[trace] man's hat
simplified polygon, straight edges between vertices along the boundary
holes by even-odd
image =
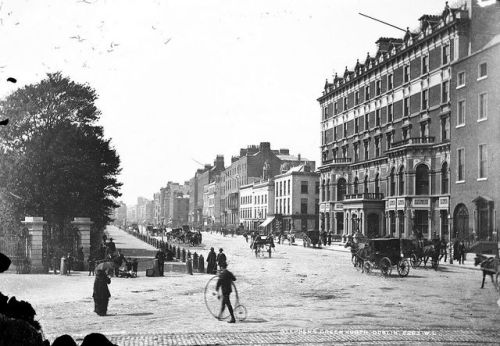
[[[111,237],[108,239],[111,241],[114,239]]]
[[[221,252],[224,250],[221,248],[218,250]]]
[[[0,273],[6,271],[9,267],[11,263],[11,262],[10,258],[5,255],[1,253],[0,254]]]
[[[215,248],[211,247],[211,251],[215,250],[213,249]]]

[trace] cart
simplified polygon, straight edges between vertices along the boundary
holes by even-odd
[[[365,252],[365,258],[363,258],[363,269],[368,273],[375,269],[380,269],[382,275],[387,276],[391,275],[393,267],[396,266],[399,276],[405,277],[409,274],[410,266],[408,259],[408,253],[405,249],[401,240],[397,238],[384,238],[380,239],[370,239],[367,244],[367,249]]]

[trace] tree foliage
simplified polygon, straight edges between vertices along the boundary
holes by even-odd
[[[111,213],[116,206],[114,200],[120,196],[119,189],[121,185],[117,180],[120,169],[120,159],[109,140],[104,137],[103,128],[96,124],[101,114],[94,104],[97,98],[96,92],[89,86],[76,83],[58,73],[47,75],[47,78],[36,84],[26,86],[16,91],[0,103],[0,115],[10,119],[9,125],[0,130],[0,187],[5,188],[2,194],[5,205],[12,205],[14,214],[20,218],[24,216],[41,216],[52,225],[63,227],[75,217],[90,217],[98,228],[103,228],[110,220]]]

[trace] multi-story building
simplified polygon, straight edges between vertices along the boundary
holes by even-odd
[[[273,179],[266,180],[263,180],[246,185],[240,186],[240,224],[247,230],[257,230],[259,226],[264,228],[270,226],[272,229],[274,217],[274,186]]]
[[[201,207],[201,224],[205,227],[213,221],[212,217],[213,215],[209,217],[205,212],[207,210],[205,207],[205,186],[206,186],[220,180],[220,176],[224,170],[224,155],[217,155],[214,161],[213,166],[209,165],[205,165],[205,168],[203,172],[197,176],[197,184],[198,188],[197,193],[197,197],[198,211]],[[216,197],[215,190],[213,195],[214,199],[213,201],[215,204],[216,200],[220,200],[220,197]],[[220,202],[217,208],[218,210],[220,207]],[[212,211],[215,213],[216,212],[212,207]]]
[[[180,195],[182,196],[190,194],[190,186],[189,182],[185,182],[184,184],[180,184],[175,182],[169,181],[166,186],[160,190],[160,225],[170,226],[173,218],[174,210],[174,199]]]
[[[499,182],[500,178],[500,161],[496,159],[496,153],[500,152],[500,120],[499,116],[500,102],[499,92],[500,88],[500,1],[468,1],[465,22],[459,34],[455,48],[458,57],[452,64],[451,93],[451,104],[452,108],[451,127],[450,182],[451,180],[450,225],[453,230],[452,239],[471,240],[497,240],[498,217],[496,211],[500,196]]]
[[[189,195],[184,195],[180,192],[177,192],[175,196],[172,199],[172,208],[170,216],[169,226],[174,227],[179,227],[188,224],[189,206]]]
[[[274,181],[275,215],[281,215],[282,231],[301,231],[319,229],[319,178],[320,174],[312,171],[309,165],[302,165],[291,168],[283,174],[275,176]]]
[[[280,173],[280,167],[282,163],[289,163],[293,165],[309,161],[290,155],[288,149],[272,150],[269,142],[263,142],[258,146],[249,146],[245,149],[240,149],[240,155],[232,157],[230,165],[226,168],[221,176],[221,219],[225,227],[236,229],[240,226],[239,213],[239,192],[240,186],[253,183],[262,179],[267,180]]]
[[[135,205],[131,206],[127,206],[127,224],[136,223],[138,222],[137,215],[137,206]]]
[[[407,31],[403,38],[381,38],[377,41],[378,49],[374,56],[369,56],[362,62],[358,61],[352,70],[346,69],[342,77],[335,75],[331,84],[327,81],[322,95],[318,100],[321,106],[322,154],[320,189],[320,229],[332,231],[336,234],[352,234],[358,230],[370,237],[384,236],[421,237],[446,236],[448,229],[450,146],[450,86],[452,78],[452,65],[459,57],[458,50],[462,48],[462,40],[469,21],[467,11],[462,8],[450,9],[447,4],[441,15],[424,15],[420,17],[420,29],[416,32]]]
[[[119,226],[123,226],[126,224],[127,216],[127,208],[126,204],[120,201],[118,204],[119,205],[114,211],[114,223]]]
[[[161,198],[161,192],[157,192],[159,193],[154,193],[153,198],[153,209],[154,207],[153,214],[153,225],[157,226],[161,225],[161,213],[160,215],[161,209],[161,202],[160,204]]]

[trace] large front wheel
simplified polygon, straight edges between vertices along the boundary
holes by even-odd
[[[397,267],[398,273],[401,277],[405,277],[409,274],[410,266],[407,259],[402,259],[398,262]]]

